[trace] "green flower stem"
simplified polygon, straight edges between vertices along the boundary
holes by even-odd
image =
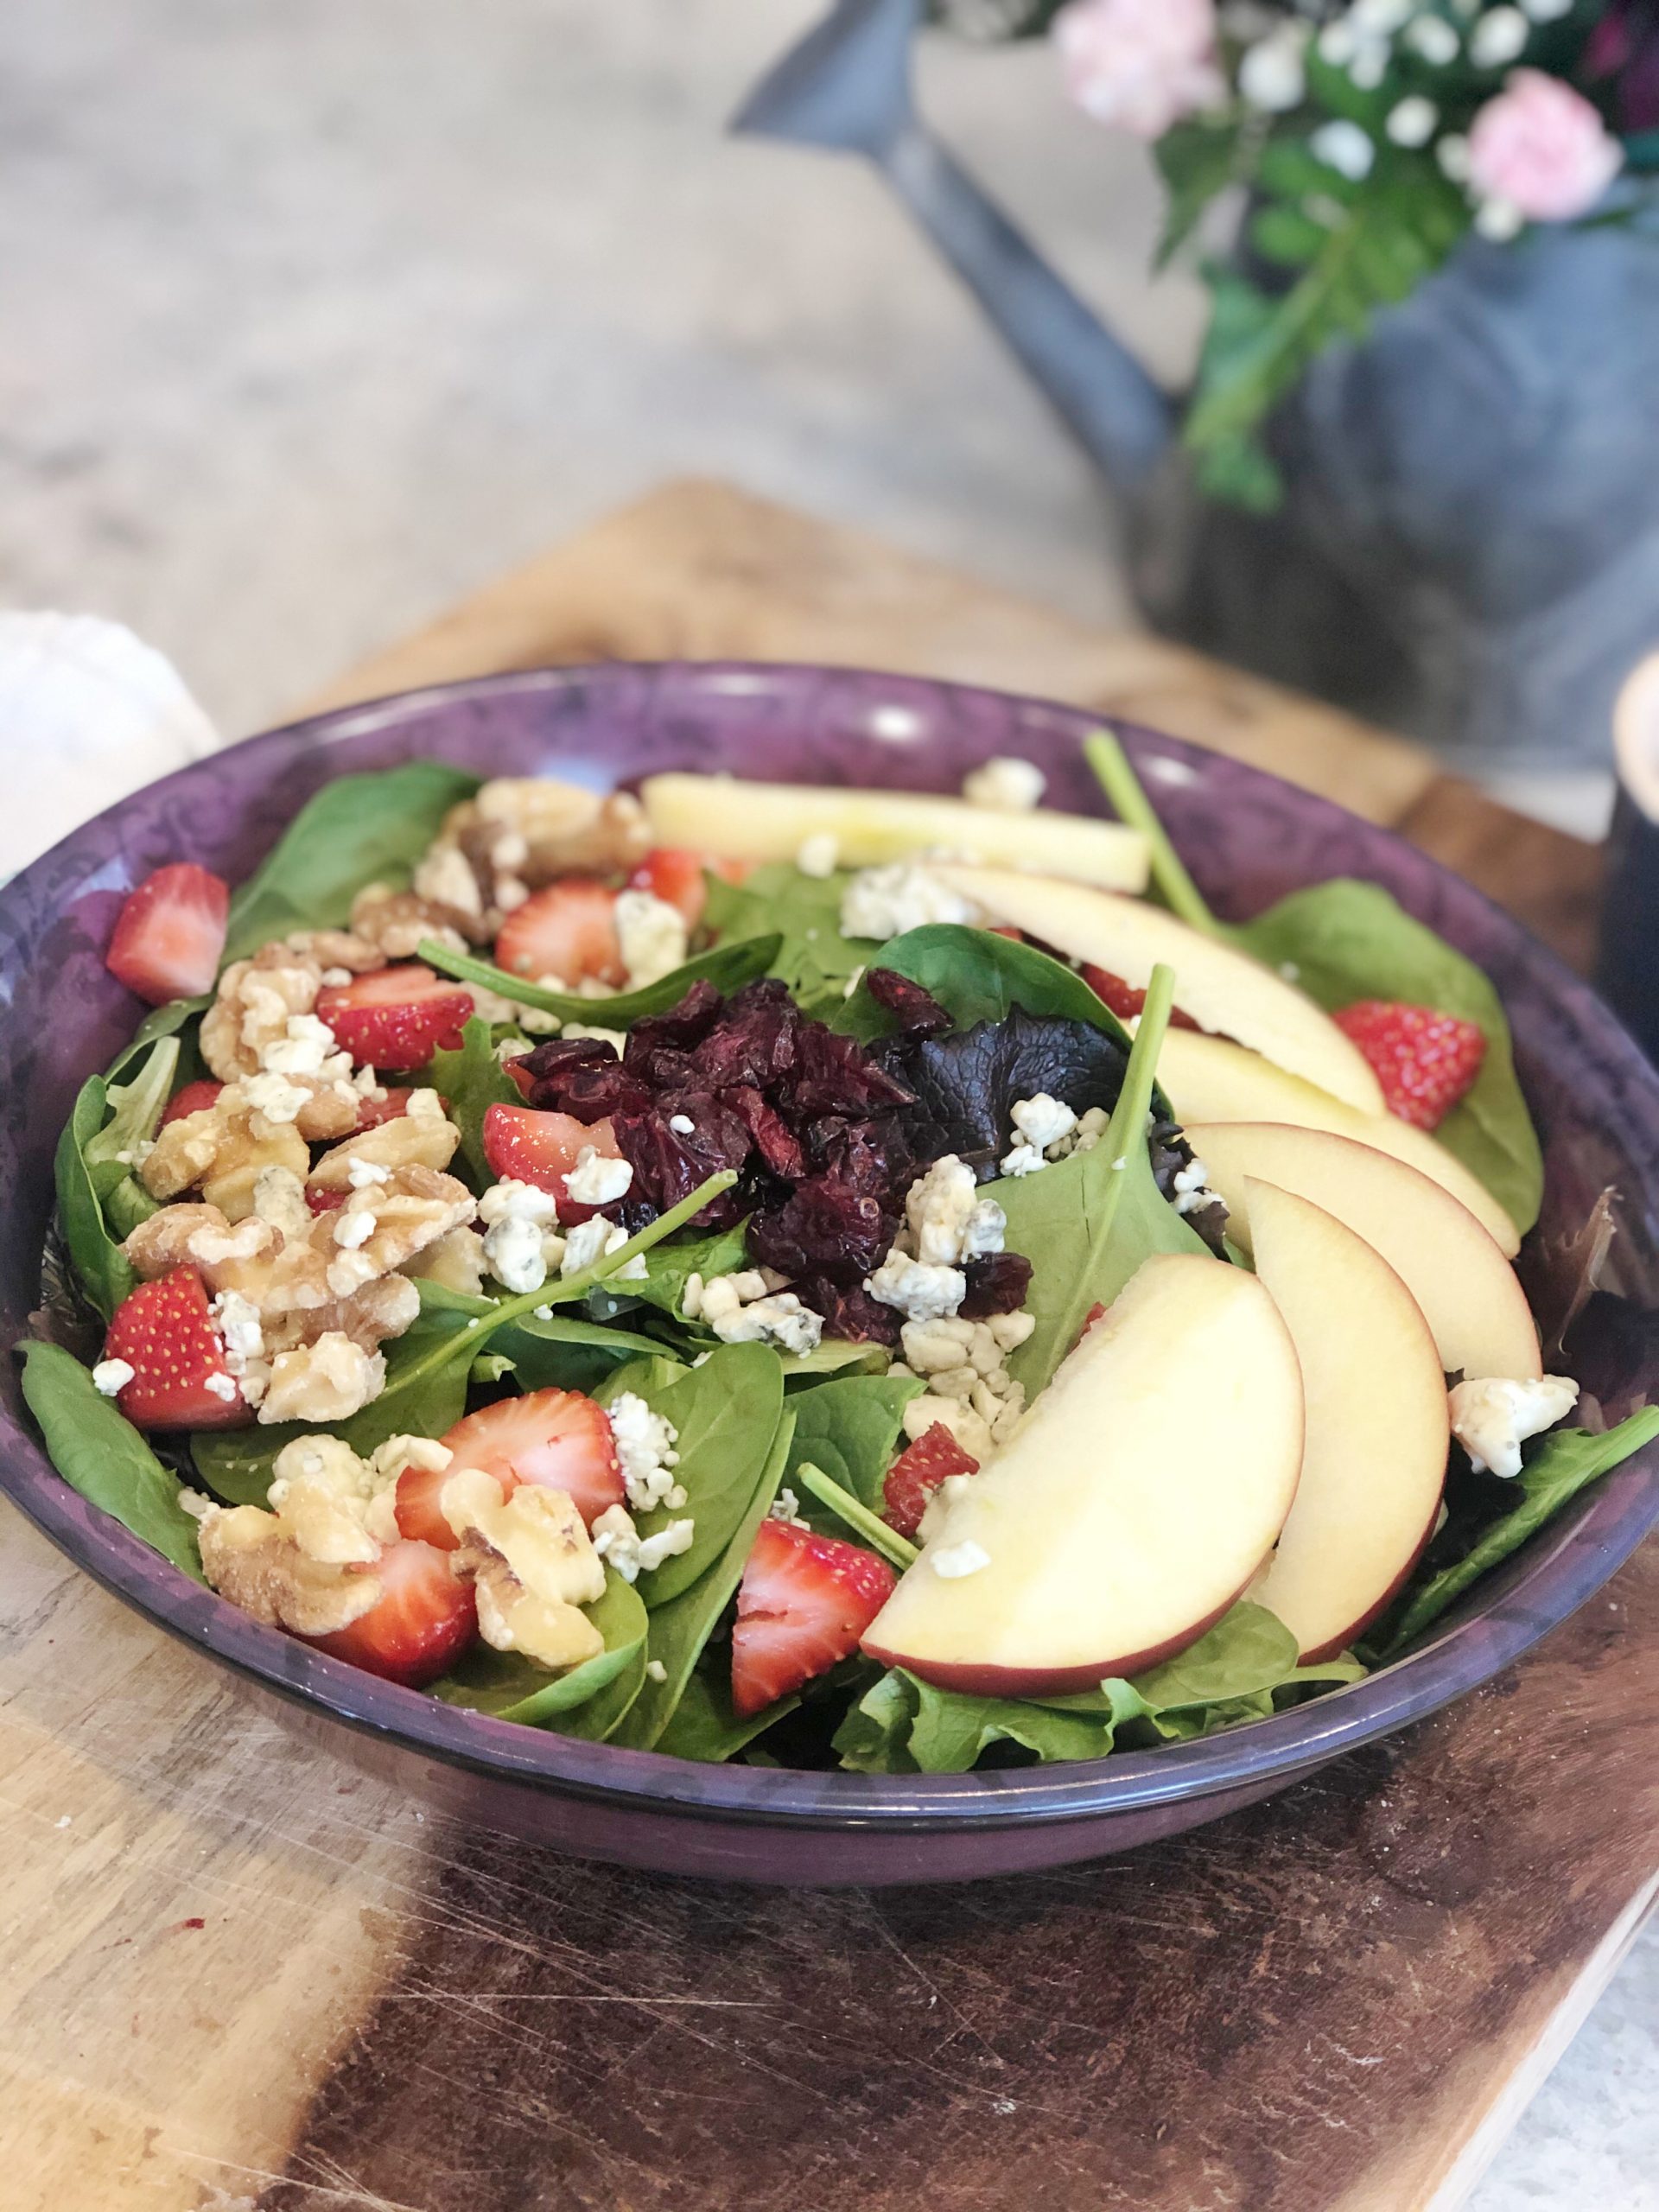
[[[1158,1058],[1173,1003],[1175,974],[1166,963],[1155,965],[1147,986],[1143,1010],[1138,1020],[1122,1087],[1101,1145],[1113,1164],[1131,1159],[1138,1147],[1144,1155],[1147,1128]],[[1128,1173],[1112,1175],[1103,1200],[1096,1236],[1096,1247],[1103,1249],[1109,1240]]]
[[[1169,909],[1189,925],[1213,936],[1224,933],[1173,847],[1116,736],[1102,728],[1084,740],[1084,756],[1122,822],[1141,832],[1148,840],[1153,880]]]
[[[795,1470],[794,1479],[842,1520],[874,1549],[903,1572],[919,1557],[918,1548],[897,1533],[834,1480],[813,1465],[805,1462]]]
[[[504,1300],[403,1371],[397,1377],[399,1389],[423,1381],[457,1357],[473,1361],[490,1337],[505,1325],[544,1306],[578,1303],[590,1290],[626,1267],[632,1258],[655,1247],[690,1220],[697,1211],[734,1185],[738,1177],[728,1168],[715,1173],[690,1194],[634,1235],[627,1242],[572,1275]]]

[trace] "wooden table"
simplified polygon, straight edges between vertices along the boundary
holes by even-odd
[[[349,1767],[327,1734],[298,1736],[208,1660],[172,1644],[69,1567],[7,1506],[0,1554],[0,1793],[8,1841],[0,1930],[0,2202],[11,2212],[371,2208],[380,2212],[1450,2212],[1599,1992],[1655,1893],[1659,1745],[1659,1548],[1650,1545],[1597,1600],[1481,1695],[1255,1809],[1173,1845],[1055,1875],[950,1890],[795,1894],[706,1887],[579,1864],[448,1824]],[[1594,853],[1495,807],[1408,746],[1154,639],[1100,635],[870,543],[709,485],[670,486],[372,662],[332,696],[341,699],[487,669],[618,655],[823,658],[966,677],[1088,702],[1249,755],[1395,824],[1503,895],[1570,955],[1583,955],[1594,902]]]

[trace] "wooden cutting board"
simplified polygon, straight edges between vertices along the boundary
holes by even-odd
[[[350,1767],[328,1732],[299,1735],[223,1670],[161,1636],[68,1567],[7,1506],[0,1529],[0,1803],[8,1834],[0,1936],[0,2194],[8,2212],[1451,2212],[1604,1983],[1654,1895],[1659,1764],[1659,1548],[1649,1546],[1599,1599],[1481,1695],[1255,1809],[1174,1844],[1053,1875],[949,1890],[795,1894],[711,1888],[578,1864],[444,1822]],[[1593,912],[1594,852],[1497,809],[1398,741],[1156,640],[1100,635],[872,543],[709,484],[669,486],[379,657],[331,695],[338,700],[502,667],[621,655],[822,658],[963,677],[1078,700],[1192,735],[1325,790],[1452,860],[1580,958]]]

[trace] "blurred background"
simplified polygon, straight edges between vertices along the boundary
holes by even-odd
[[[0,16],[0,606],[62,607],[119,618],[165,650],[232,735],[275,719],[349,663],[664,476],[696,472],[868,529],[1091,621],[1130,620],[1099,480],[866,167],[724,136],[724,124],[755,78],[821,10],[806,0],[7,0]],[[1147,276],[1162,200],[1146,149],[1068,106],[1046,44],[991,50],[938,40],[922,56],[923,103],[945,137],[1162,380],[1191,373],[1206,307],[1191,273]],[[1659,2203],[1652,1945],[1646,1980],[1627,1967],[1471,2200],[1484,2212],[1595,2204],[1625,2212]],[[1605,816],[1605,779],[1591,777],[1536,803],[1593,832]]]

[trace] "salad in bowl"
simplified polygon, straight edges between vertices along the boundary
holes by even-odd
[[[482,779],[434,760],[334,779],[306,804],[252,879],[232,887],[182,852],[125,899],[107,964],[151,1011],[110,1068],[84,1085],[56,1151],[57,1208],[22,1390],[58,1472],[169,1561],[269,1627],[459,1709],[683,1759],[908,1774],[1098,1757],[1260,1720],[1383,1663],[1604,1472],[1659,1434],[1659,1410],[1609,1426],[1561,1355],[1571,1295],[1534,1314],[1513,1262],[1539,1209],[1542,1169],[1497,996],[1480,970],[1369,883],[1343,878],[1298,892],[1243,926],[1211,916],[1110,735],[1088,748],[1116,820],[1052,810],[1031,762],[992,759],[951,798],[660,773],[608,795],[553,777]]]

